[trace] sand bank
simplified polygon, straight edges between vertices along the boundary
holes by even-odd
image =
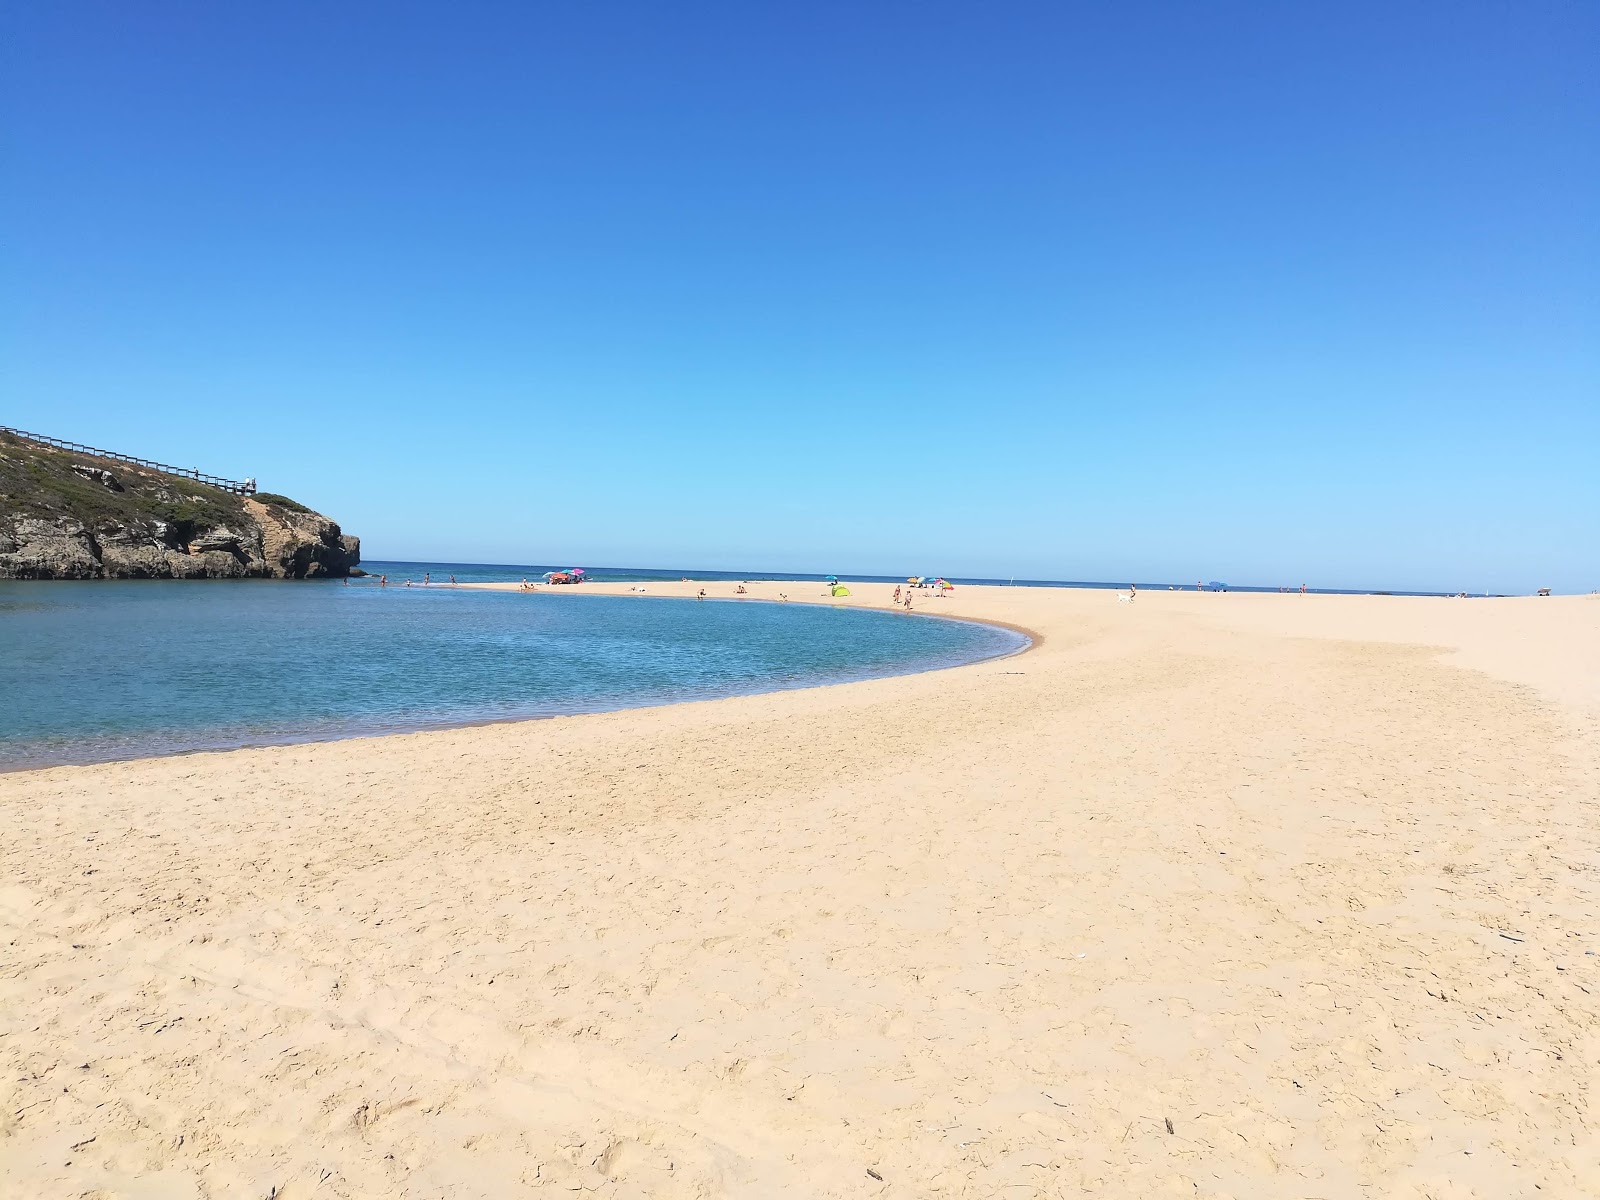
[[[919,609],[1014,624],[1043,636],[1027,655],[915,677],[586,717],[2,776],[0,793],[0,1196],[514,1197],[589,1191],[601,1196],[1575,1196],[1599,1190],[1600,972],[1600,599],[1453,600],[1149,593],[1130,605],[1097,591],[964,588]],[[818,584],[749,584],[752,597],[822,600]],[[850,603],[885,604],[889,587],[853,584]]]

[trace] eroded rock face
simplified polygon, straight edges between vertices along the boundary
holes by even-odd
[[[116,474],[36,443],[0,437],[0,579],[187,578],[309,578],[345,576],[360,560],[359,539],[343,534],[336,522],[280,497],[242,498],[195,483],[118,463]]]
[[[359,561],[359,539],[345,538],[337,524],[318,513],[292,510],[246,498],[245,507],[258,522],[268,574],[274,577],[297,578],[342,577]]]
[[[3,540],[15,548],[8,553],[0,553],[0,575],[19,578],[62,579],[86,579],[100,577],[102,573],[96,544],[87,527],[80,521],[68,516],[53,519],[22,517],[13,521]]]
[[[83,464],[73,463],[70,468],[75,473],[83,477],[100,483],[110,491],[119,492],[125,490],[120,482],[111,471]]]
[[[251,505],[259,511],[259,525],[207,530],[184,539],[184,532],[160,521],[137,527],[119,523],[93,531],[75,517],[13,519],[0,512],[0,578],[35,579],[146,578],[309,578],[344,576],[359,560],[359,539],[342,536],[336,523],[314,514],[284,514],[267,506]]]

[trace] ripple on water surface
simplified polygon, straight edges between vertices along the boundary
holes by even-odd
[[[1010,653],[1027,643],[1013,631],[966,622],[803,604],[581,596],[258,582],[99,582],[95,583],[0,583],[0,768],[106,760],[262,743],[312,740],[488,721],[607,710],[808,686],[953,666]]]

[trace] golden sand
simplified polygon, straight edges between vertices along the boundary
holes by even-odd
[[[602,715],[0,776],[0,1194],[9,1197],[712,1197],[1574,1197],[1600,1188],[1600,599],[1453,600],[1185,593],[963,588],[920,609],[1008,622],[1044,635],[1027,655],[920,676]],[[820,600],[818,584],[750,584],[752,596]],[[854,584],[850,603],[886,603],[889,588]]]

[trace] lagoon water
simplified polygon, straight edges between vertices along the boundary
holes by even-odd
[[[1016,651],[1026,640],[1008,630],[938,618],[792,604],[529,594],[325,582],[154,582],[0,583],[0,769],[421,729],[472,722],[588,712],[815,685],[957,665]]]

